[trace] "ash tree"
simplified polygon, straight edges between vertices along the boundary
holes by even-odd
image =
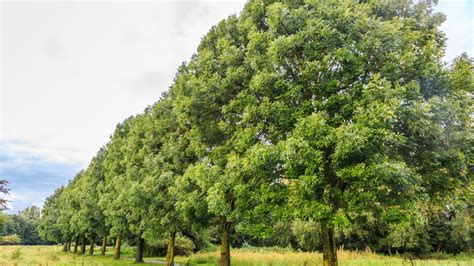
[[[42,217],[39,223],[38,228],[39,233],[40,237],[44,240],[58,243],[63,240],[63,235],[60,227],[57,222],[59,218],[63,205],[60,201],[61,196],[64,190],[64,186],[55,190],[53,194],[46,198],[42,210]]]
[[[407,1],[399,5],[385,5],[383,1],[370,1],[366,4],[352,1],[308,1],[300,5],[289,3],[272,3],[264,9],[255,2],[250,5],[267,16],[259,22],[268,27],[266,31],[258,33],[266,61],[260,61],[262,68],[253,83],[260,94],[269,95],[259,100],[262,108],[261,119],[268,121],[268,139],[281,154],[282,177],[288,185],[289,203],[295,217],[321,222],[324,265],[338,265],[334,230],[335,226],[349,223],[352,215],[365,211],[386,213],[397,219],[402,219],[415,201],[430,199],[440,199],[470,178],[465,149],[467,142],[459,137],[465,135],[469,126],[469,116],[463,115],[464,111],[454,109],[458,105],[469,106],[469,88],[456,89],[449,72],[442,64],[444,36],[437,28],[444,18],[439,14],[432,13],[432,3],[426,1],[415,3]]]
[[[119,260],[121,253],[121,247],[123,239],[129,234],[129,226],[127,220],[127,204],[129,196],[125,192],[126,188],[123,184],[127,184],[126,175],[126,163],[125,147],[130,130],[133,124],[133,117],[129,117],[124,121],[116,126],[115,131],[107,145],[107,151],[103,162],[105,182],[101,183],[98,189],[99,193],[99,204],[103,209],[103,213],[105,217],[105,222],[106,226],[109,230],[109,235],[115,239],[115,245],[114,258]]]
[[[104,150],[100,149],[96,156],[92,160],[81,179],[78,188],[80,192],[79,197],[79,210],[77,213],[77,220],[74,220],[80,228],[79,231],[84,233],[84,237],[88,239],[90,244],[89,255],[93,255],[95,243],[98,237],[106,238],[106,233],[105,218],[103,214],[103,210],[99,204],[99,194],[97,190],[98,185],[104,181],[104,171],[102,163],[104,156]],[[102,248],[104,248],[104,241]]]

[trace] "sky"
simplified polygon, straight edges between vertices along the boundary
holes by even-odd
[[[41,206],[45,198],[57,188],[65,184],[81,169],[85,168],[98,149],[107,142],[116,125],[127,117],[142,112],[146,106],[154,103],[171,84],[178,66],[189,59],[196,50],[201,38],[214,25],[231,14],[236,14],[243,8],[245,1],[157,1],[149,2],[119,1],[57,1],[53,2],[35,1],[26,2],[0,1],[0,87],[0,179],[8,179],[10,191],[9,213],[15,213],[32,204]],[[462,52],[474,56],[474,0],[441,0],[436,10],[447,14],[447,20],[442,27],[448,38],[445,60],[449,61]]]

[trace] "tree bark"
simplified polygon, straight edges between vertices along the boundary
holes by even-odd
[[[323,266],[338,266],[337,253],[334,233],[334,227],[328,227],[326,223],[321,223],[322,232],[323,244]]]
[[[141,263],[145,262],[143,260],[144,242],[144,239],[140,236],[138,236],[136,240],[136,246],[137,246],[135,262],[137,263]]]
[[[65,252],[67,251],[67,241],[64,241],[63,246],[63,247],[62,251]]]
[[[173,230],[171,230],[169,234],[168,240],[168,244],[166,258],[166,266],[173,266],[174,264],[174,254],[175,242],[176,232]]]
[[[120,252],[121,246],[121,236],[118,236],[116,239],[115,251],[114,255],[114,259],[118,260],[119,258],[120,260],[120,254],[121,256]]]
[[[74,248],[73,252],[76,254],[77,254],[78,250],[79,240],[79,236],[76,236]]]
[[[89,255],[93,255],[94,251],[95,241],[95,237],[91,237],[90,242]]]
[[[70,238],[67,242],[67,244],[66,251],[69,252],[71,247],[71,241]]]
[[[82,242],[80,254],[85,254],[86,249],[87,239],[86,237],[83,237],[83,242]]]
[[[104,237],[102,241],[101,254],[101,256],[105,256],[106,249],[107,237]]]
[[[226,220],[225,217],[221,217],[221,249],[220,262],[220,266],[230,266],[230,235],[231,223]]]

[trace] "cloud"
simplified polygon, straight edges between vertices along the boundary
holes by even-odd
[[[439,4],[436,8],[436,11],[441,12],[446,15],[446,21],[442,24],[441,29],[446,35],[447,39],[447,43],[445,59],[446,61],[450,61],[463,52],[467,52],[470,56],[474,56],[474,17],[472,13],[474,9],[474,1],[468,0],[441,0]]]
[[[28,152],[9,149],[11,145],[0,140],[0,178],[5,179],[9,182],[6,188],[10,189],[10,193],[6,198],[10,201],[8,213],[15,213],[33,204],[38,205],[57,188],[65,184],[81,169],[80,165],[74,164],[56,162]]]
[[[159,71],[149,71],[141,75],[130,83],[131,88],[135,91],[142,92],[159,91],[163,91],[169,85],[171,77],[170,77],[163,73]]]
[[[62,43],[59,40],[55,39],[49,39],[46,43],[44,49],[47,56],[52,59],[57,59],[61,58],[64,54],[64,47]]]

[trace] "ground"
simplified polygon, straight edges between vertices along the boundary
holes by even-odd
[[[112,256],[112,247],[108,248],[107,256],[103,257],[99,256],[98,249],[94,256],[84,255],[76,255],[72,253],[61,252],[63,246],[0,246],[0,265],[13,265],[17,266],[24,265],[98,265],[133,265],[133,247],[124,247],[121,261],[114,260]],[[304,265],[321,265],[322,257],[321,253],[298,252],[294,252],[286,250],[273,249],[254,249],[232,250],[232,264],[239,266],[247,266],[253,265],[257,266]],[[366,253],[346,251],[339,251],[340,266],[351,265],[357,266],[360,265],[421,265],[425,266],[456,265],[463,266],[474,265],[474,254],[463,254],[446,259],[412,260],[398,256],[391,257],[378,255],[371,253]],[[181,265],[218,265],[218,252],[210,252],[198,253],[188,257],[177,257],[175,261]],[[158,265],[163,258],[145,258],[146,263],[140,265]]]

